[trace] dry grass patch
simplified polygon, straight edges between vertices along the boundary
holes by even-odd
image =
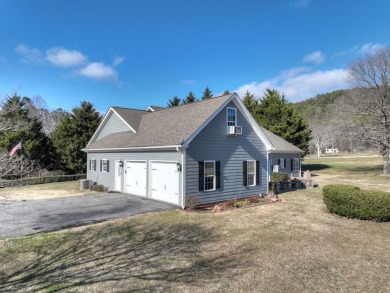
[[[92,192],[89,190],[80,190],[79,186],[79,181],[69,181],[65,182],[60,182],[43,184],[39,184],[26,186],[1,188],[0,191],[0,199],[19,200],[28,200],[48,198],[54,198],[68,196],[74,196],[88,194]]]
[[[387,250],[390,245],[390,223],[375,223],[341,218],[327,212],[319,190],[302,190],[283,194],[283,200],[280,204],[259,206],[248,209],[238,209],[227,213],[211,214],[184,213],[173,211],[138,216],[127,219],[54,233],[0,241],[0,291],[9,291],[23,290],[52,292],[57,291],[109,292],[126,291],[205,292],[364,292],[386,292],[390,286],[390,255]]]

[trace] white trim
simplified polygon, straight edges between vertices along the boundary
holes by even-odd
[[[256,160],[247,160],[247,169],[246,167],[247,171],[246,169],[247,186],[250,187],[256,186],[256,173],[257,175],[256,170]],[[254,181],[253,179],[254,184],[253,185],[249,185],[248,175],[250,174],[248,170],[249,168],[249,164],[248,164],[249,162],[253,162],[254,164],[254,171],[253,176],[254,174]]]
[[[268,151],[275,149],[271,142],[262,130],[249,112],[244,105],[239,97],[237,96],[238,98],[233,101],[237,107],[238,108],[239,108],[244,117],[258,136],[262,142],[263,142],[266,147]]]
[[[109,148],[91,149],[83,149],[81,150],[87,152],[98,151],[113,151],[118,150],[116,151],[129,150],[148,149],[176,149],[182,147],[181,145],[168,145],[166,146],[156,146],[138,147],[134,147],[116,148]]]
[[[216,161],[214,160],[206,160],[208,161],[204,161],[204,167],[203,174],[204,186],[203,191],[207,192],[211,191],[215,191],[216,189]],[[206,190],[206,171],[205,173],[206,167],[206,163],[210,163],[211,161],[213,164],[214,173],[213,178],[213,189],[208,189]],[[211,177],[212,176],[207,176],[207,177]]]
[[[185,208],[186,200],[186,150],[184,147],[182,150],[182,187],[182,197],[181,201],[182,201],[181,207],[184,209]]]
[[[95,158],[91,158],[90,161],[90,171],[98,172],[97,171],[97,167],[96,166],[97,160]],[[92,169],[92,163],[91,165],[92,161],[94,161],[94,169]]]
[[[88,143],[87,146],[94,142],[95,140],[101,132],[104,127],[113,114],[111,113],[115,113],[125,124],[125,125],[129,127],[129,129],[135,133],[137,132],[119,115],[111,106],[104,116],[103,120],[101,122],[91,138]]]
[[[145,110],[145,111],[149,111],[150,109],[151,112],[155,112],[155,110],[150,106],[148,106]]]
[[[102,168],[101,172],[106,173],[108,173],[107,168],[109,164],[108,161],[109,163],[109,159],[101,159],[102,163],[100,164],[102,164]],[[107,163],[106,165],[106,169],[104,172],[104,161],[108,162]]]

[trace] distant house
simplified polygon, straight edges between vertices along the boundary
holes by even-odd
[[[88,144],[84,149],[88,157],[87,177],[97,183],[107,186],[109,190],[127,193],[175,204],[181,207],[185,207],[186,197],[194,195],[198,196],[201,203],[208,203],[268,193],[268,181],[274,169],[297,176],[300,174],[300,156],[303,151],[263,128],[259,127],[236,93],[168,109],[150,106],[145,110],[138,110],[116,107],[110,108]]]

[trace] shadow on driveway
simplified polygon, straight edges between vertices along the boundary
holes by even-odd
[[[124,218],[130,216],[144,213],[175,209],[179,207],[170,204],[121,193],[100,193],[97,194],[67,197],[51,199],[43,199],[27,201],[0,201],[0,238],[16,237],[66,228],[85,225],[104,221],[112,219]]]

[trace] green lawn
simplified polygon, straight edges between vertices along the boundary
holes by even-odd
[[[323,203],[321,188],[296,191],[282,194],[283,202],[235,210],[216,214],[188,213],[179,210],[142,215],[120,220],[57,232],[0,241],[0,292],[28,291],[57,292],[125,292],[142,291],[181,292],[388,292],[390,285],[390,223],[378,223],[347,219],[328,213]],[[330,167],[326,172],[332,171],[339,177],[348,177],[349,172]],[[355,175],[364,181],[365,173],[354,170]],[[317,170],[317,179],[324,170]],[[329,164],[318,160],[315,164]],[[370,177],[375,172],[368,170]]]

